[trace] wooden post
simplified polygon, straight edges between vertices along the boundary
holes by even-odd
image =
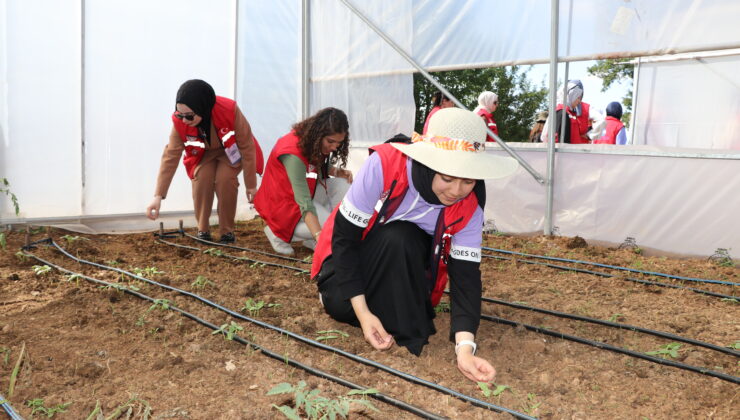
[[[180,235],[183,236],[184,236],[183,220],[181,218],[179,221],[179,227]]]
[[[163,222],[160,222],[159,227],[159,233],[160,237],[164,237],[164,233]]]
[[[25,237],[25,245],[27,248],[30,244],[30,225],[26,224]]]

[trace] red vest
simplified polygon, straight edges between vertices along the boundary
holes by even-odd
[[[498,137],[499,133],[498,128],[493,117],[493,114],[489,112],[482,108],[475,113],[482,117],[488,128],[492,130]],[[486,140],[488,142],[495,142],[495,139],[488,134]]]
[[[430,299],[433,306],[438,304],[443,294],[447,281],[447,264],[449,256],[452,236],[464,228],[472,217],[478,205],[477,196],[472,192],[467,197],[451,206],[443,208],[438,219],[432,244],[431,272],[427,273],[430,284]],[[386,220],[390,219],[401,203],[408,189],[407,156],[389,144],[381,144],[370,149],[379,154],[382,165],[384,177],[383,193],[381,197],[382,205],[379,211],[375,211],[363,233],[363,240],[376,224],[384,224]],[[311,273],[311,277],[315,278],[319,273],[326,258],[332,254],[331,245],[335,217],[342,203],[339,203],[327,220],[323,227],[313,258]]]
[[[580,135],[580,124],[577,116],[573,110],[567,109],[566,112],[570,125],[570,143],[575,144],[588,143]],[[556,110],[556,111],[563,110],[563,104],[558,104]],[[559,140],[559,132],[556,132],[556,142],[560,141]],[[557,122],[552,126],[555,127]]]
[[[206,145],[203,139],[199,138],[198,127],[192,127],[185,124],[175,116],[177,112],[173,112],[171,119],[172,119],[174,126],[185,146],[185,153],[183,159],[183,163],[186,169],[188,176],[193,180],[195,169],[201,160],[206,149]],[[234,128],[234,124],[236,108],[236,102],[225,97],[217,96],[216,101],[211,114],[211,120],[222,143],[225,149],[236,143],[236,138]],[[259,174],[262,174],[264,163],[264,159],[261,148],[255,137],[252,137],[255,147],[256,169]]]
[[[580,133],[581,135],[585,135],[589,130],[591,123],[589,119],[590,105],[584,102],[581,102],[581,114],[577,118],[579,123]],[[583,142],[587,142],[584,139]]]
[[[610,116],[606,116],[606,129],[605,135],[598,139],[592,143],[599,144],[616,144],[616,138],[621,129],[625,126],[620,120]]]
[[[291,241],[296,225],[300,222],[301,214],[300,209],[295,200],[290,180],[284,165],[279,160],[280,156],[289,154],[298,156],[306,167],[308,185],[312,198],[315,191],[318,176],[317,169],[310,165],[298,146],[299,138],[292,131],[277,141],[268,158],[267,165],[261,185],[254,198],[254,205],[256,210],[265,221],[275,235],[287,243]]]

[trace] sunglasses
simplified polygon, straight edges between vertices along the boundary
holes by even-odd
[[[193,121],[196,115],[195,113],[183,114],[179,113],[175,113],[174,116],[179,119],[182,120]]]

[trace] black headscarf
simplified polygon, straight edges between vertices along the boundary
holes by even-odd
[[[191,79],[182,84],[177,93],[176,100],[176,104],[178,103],[186,105],[193,110],[193,112],[202,118],[198,126],[201,135],[210,145],[210,136],[211,114],[216,101],[216,97],[214,89],[205,81],[197,79]]]

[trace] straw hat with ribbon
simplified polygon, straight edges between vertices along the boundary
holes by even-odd
[[[518,164],[515,159],[508,157],[500,157],[485,153],[486,126],[481,117],[469,111],[457,108],[446,108],[438,111],[431,117],[426,134],[422,135],[414,132],[411,144],[391,143],[396,148],[414,160],[419,162],[439,173],[455,177],[473,179],[493,179],[507,177],[516,171]]]

